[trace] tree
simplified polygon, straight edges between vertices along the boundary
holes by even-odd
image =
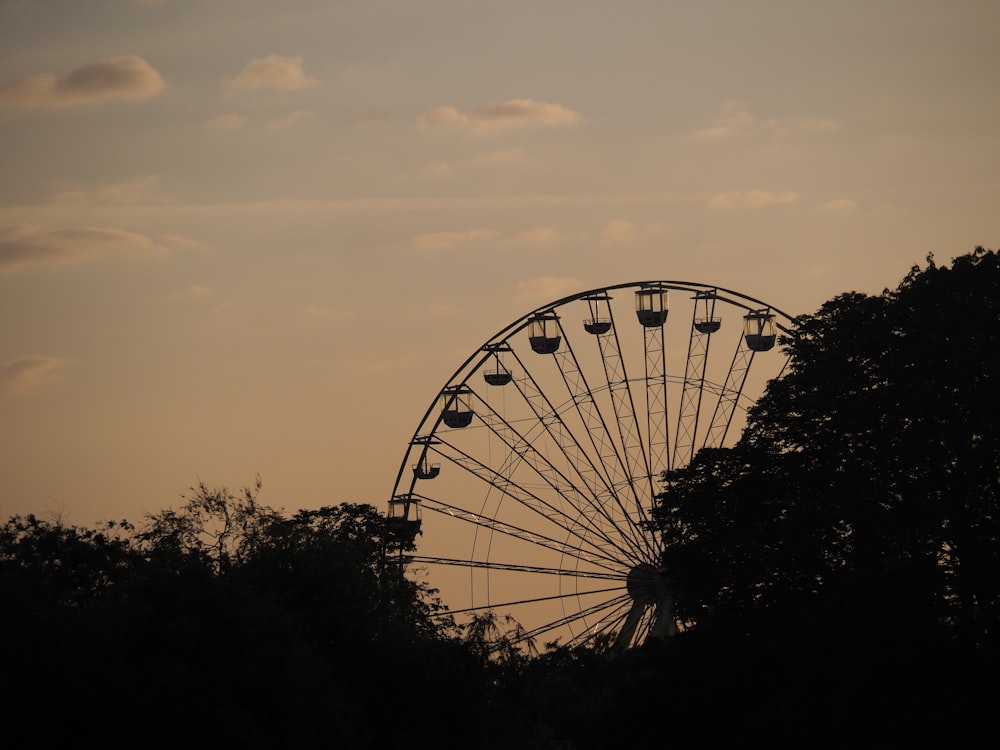
[[[690,627],[704,628],[729,642],[751,644],[741,655],[766,673],[785,658],[786,681],[815,682],[872,697],[873,685],[887,686],[929,712],[949,679],[950,700],[966,699],[969,711],[981,701],[968,691],[969,675],[996,663],[1000,617],[1000,322],[1000,262],[995,252],[978,248],[946,265],[915,266],[896,289],[871,296],[854,292],[840,295],[797,321],[795,333],[781,341],[792,360],[784,375],[772,382],[748,416],[748,427],[735,448],[701,451],[688,467],[668,474],[654,517],[668,544],[664,563],[676,586],[676,613]]]
[[[88,530],[30,518],[13,518],[0,528],[0,599],[7,652],[1,698],[6,711],[5,735],[17,745],[79,743],[127,734],[153,745],[197,742],[248,747],[322,747],[442,746],[456,736],[468,736],[486,721],[495,702],[495,686],[485,678],[480,658],[457,637],[434,592],[402,575],[389,548],[387,519],[371,505],[347,503],[288,515],[259,502],[260,481],[238,492],[199,483],[181,507],[151,514],[135,527],[125,521]],[[441,721],[441,706],[449,706],[457,715]],[[494,732],[500,747],[509,730]]]

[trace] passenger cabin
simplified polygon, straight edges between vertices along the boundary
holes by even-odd
[[[717,317],[712,318],[700,318],[695,320],[694,325],[697,332],[704,334],[709,334],[717,332],[721,327],[721,319]]]
[[[497,370],[492,370],[484,371],[483,376],[486,383],[492,386],[504,386],[511,382],[512,378],[512,373],[508,370],[495,369]]]
[[[584,328],[587,333],[595,335],[602,335],[610,331],[612,326],[611,320],[594,318],[595,319],[584,321]]]
[[[471,390],[465,387],[460,386],[445,388],[442,392],[443,407],[442,419],[445,425],[451,428],[464,428],[471,424],[474,413],[471,406]]]
[[[420,501],[410,495],[401,495],[393,497],[390,501],[387,520],[391,539],[395,546],[405,547],[412,546],[416,536],[421,532],[421,514]]]
[[[771,350],[774,346],[776,341],[776,331],[774,321],[774,315],[769,313],[765,310],[758,310],[744,316],[745,340],[748,348],[754,352],[762,352]]]
[[[668,316],[668,291],[660,285],[649,285],[641,288],[635,292],[636,312],[639,323],[645,327],[653,328],[663,326]]]
[[[721,326],[721,318],[714,315],[716,296],[716,290],[697,292],[694,298],[695,310],[693,326],[697,332],[703,334],[709,334],[717,332]]]
[[[432,479],[437,477],[440,473],[440,463],[430,463],[426,455],[424,455],[417,464],[412,465],[414,476],[418,479]]]
[[[558,323],[558,316],[553,313],[546,314],[536,314],[529,323],[529,342],[533,351],[539,354],[553,354],[558,350],[561,340]]]
[[[587,333],[600,336],[609,332],[614,327],[610,314],[610,302],[611,298],[606,292],[585,296],[589,309],[590,317],[583,322],[584,328]]]
[[[486,350],[492,352],[493,367],[483,370],[483,376],[486,383],[492,386],[502,386],[506,385],[512,381],[512,373],[504,363],[500,353],[501,349],[496,345],[487,345]]]

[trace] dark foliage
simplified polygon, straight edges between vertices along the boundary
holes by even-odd
[[[996,717],[1000,583],[1000,447],[997,434],[1000,327],[1000,264],[995,253],[979,249],[944,266],[915,267],[896,289],[876,296],[843,294],[801,319],[795,336],[784,341],[792,363],[754,408],[741,443],[731,449],[701,451],[689,467],[669,475],[655,517],[665,540],[681,633],[614,656],[611,648],[555,648],[538,655],[486,648],[508,624],[485,616],[460,633],[429,589],[401,576],[387,551],[401,547],[382,514],[369,505],[345,504],[287,515],[259,503],[260,481],[238,492],[198,484],[181,509],[87,529],[22,516],[0,525],[0,607],[4,652],[0,697],[5,743],[11,747],[79,745],[275,748],[522,748],[526,750],[592,750],[634,745],[762,743],[772,747],[893,748],[908,744],[993,748],[1000,726]]]
[[[1000,444],[997,431],[1000,414],[1000,262],[996,253],[980,248],[946,266],[915,267],[896,289],[874,297],[853,293],[834,298],[813,315],[800,317],[796,335],[782,342],[791,355],[790,368],[753,407],[747,431],[735,448],[701,452],[688,468],[670,474],[656,516],[670,544],[664,560],[676,586],[677,613],[697,636],[727,653],[726,665],[745,663],[757,674],[761,693],[789,719],[841,713],[811,746],[846,746],[863,716],[873,745],[895,745],[904,737],[979,746],[998,728],[986,701],[998,698],[992,677],[998,662],[997,627],[1000,623]],[[806,727],[791,727],[798,737]]]
[[[256,502],[258,486],[237,494],[200,485],[183,509],[151,516],[137,529],[128,524],[111,524],[99,532],[28,518],[10,518],[0,530],[0,578],[6,651],[2,699],[6,736],[45,747],[91,740],[143,746],[334,747],[446,746],[456,726],[467,732],[489,703],[479,661],[433,617],[438,608],[432,593],[400,577],[384,553],[385,518],[371,506],[349,504],[298,513],[289,518]],[[426,710],[431,695],[456,714],[446,722],[428,722]]]

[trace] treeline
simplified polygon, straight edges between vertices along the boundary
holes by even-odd
[[[796,335],[781,342],[791,355],[790,367],[755,405],[740,443],[731,449],[703,450],[689,466],[666,476],[654,520],[662,537],[680,634],[615,656],[600,649],[554,649],[536,656],[487,649],[495,621],[460,629],[428,587],[402,576],[385,550],[399,544],[376,507],[349,503],[289,514],[261,503],[259,481],[239,491],[197,484],[178,509],[85,529],[31,516],[9,518],[0,528],[0,616],[3,650],[0,696],[8,748],[76,745],[283,748],[508,748],[582,750],[639,745],[761,743],[772,747],[893,748],[908,744],[993,748],[1000,729],[997,679],[1000,618],[1000,381],[1000,266],[996,253],[978,248],[947,266],[914,267],[897,288],[878,295],[843,294],[800,320]]]

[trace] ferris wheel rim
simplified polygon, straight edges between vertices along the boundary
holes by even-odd
[[[786,334],[791,334],[795,319],[792,315],[764,301],[724,287],[697,282],[678,280],[647,280],[617,283],[576,292],[535,308],[502,328],[486,340],[465,359],[446,381],[441,391],[453,385],[459,377],[487,347],[506,340],[525,327],[535,316],[585,298],[618,290],[659,286],[669,290],[698,292],[711,291],[729,296],[716,298],[750,311],[763,308],[785,320],[776,327]],[[423,428],[432,414],[439,396],[440,392],[432,398],[411,437],[410,446],[417,442],[424,432]],[[398,470],[394,488],[398,487],[407,467],[404,459]],[[458,385],[463,385],[474,373],[470,371]]]

